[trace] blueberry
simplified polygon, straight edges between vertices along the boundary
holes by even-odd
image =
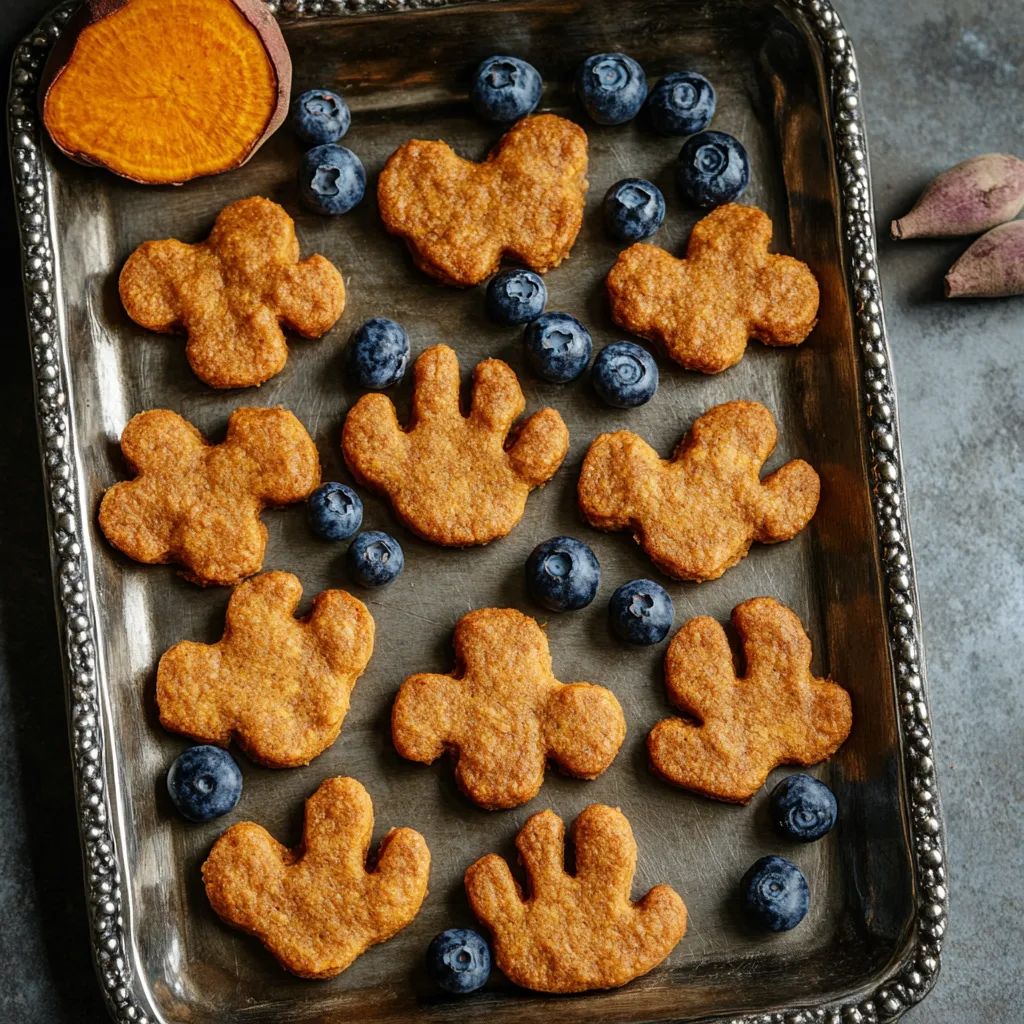
[[[603,204],[604,222],[610,234],[619,241],[634,242],[649,236],[658,230],[664,220],[666,209],[663,195],[656,185],[644,179],[630,178],[614,183],[605,195]]]
[[[353,334],[345,353],[347,376],[354,385],[367,390],[387,388],[401,380],[407,368],[410,352],[409,338],[403,327],[393,320],[382,317],[375,317],[363,323]]]
[[[519,268],[515,268],[499,272],[489,283],[486,292],[486,310],[491,319],[500,324],[524,324],[534,320],[542,314],[547,300],[547,289],[540,275],[530,270]]]
[[[681,192],[697,206],[707,208],[734,201],[745,191],[750,179],[749,161],[745,149],[733,136],[717,131],[706,131],[691,137],[684,144],[677,159],[676,182]]]
[[[682,71],[665,75],[652,90],[645,105],[653,127],[662,134],[673,136],[690,135],[704,131],[712,120],[716,106],[716,96],[715,91],[708,79],[696,72]]]
[[[784,779],[773,789],[770,799],[770,812],[773,823],[784,836],[802,842],[810,842],[820,839],[832,829],[837,819],[837,804],[834,796],[828,786],[807,774],[794,774]]]
[[[542,84],[541,76],[533,66],[518,58],[507,56],[492,56],[483,61],[476,69],[470,89],[470,98],[475,111],[485,119],[497,122],[510,122],[519,120],[532,112],[538,104],[541,96]]]
[[[609,405],[620,408],[631,408],[644,404],[652,398],[658,386],[659,374],[655,361],[648,351],[639,345],[629,341],[614,343],[603,348],[595,360],[591,375],[591,381],[598,396]]]
[[[550,312],[542,315],[527,326],[524,333],[525,354],[528,365],[535,375],[551,383],[566,383],[579,377],[585,370],[592,352],[592,339],[586,328],[573,316],[560,312]]]
[[[480,988],[487,982],[491,967],[491,954],[487,941],[476,932],[468,929],[449,929],[436,936],[429,945],[426,955],[426,963],[428,971],[438,986],[446,992],[454,994],[467,994]]]
[[[361,524],[363,516],[363,506],[360,498],[349,486],[336,482],[327,482],[315,490],[308,500],[307,515],[311,528],[324,539],[333,541],[345,539],[357,531]]]
[[[612,629],[622,639],[633,644],[650,645],[661,642],[667,635],[672,625],[674,614],[673,602],[665,589],[657,583],[648,579],[637,579],[626,583],[617,588],[609,601],[609,616]]]
[[[346,103],[338,94],[325,90],[309,90],[300,95],[294,104],[291,114],[291,126],[301,140],[310,145],[316,146],[339,141],[347,132],[351,123],[351,113]]]
[[[300,163],[297,178],[300,198],[304,205],[313,212],[327,215],[337,215],[347,213],[363,199],[366,183],[365,169],[359,159],[350,149],[332,144],[324,144],[307,151]]]
[[[805,877],[796,865],[782,857],[772,855],[761,858],[753,864],[741,881],[741,896],[746,911],[755,922],[772,931],[785,931],[794,928],[805,916],[809,907],[809,890]]]
[[[242,791],[242,774],[231,755],[219,747],[208,745],[197,745],[185,750],[172,764],[167,775],[167,788],[172,801],[181,815],[193,822],[205,822],[228,813],[236,806]]]
[[[577,71],[575,86],[578,98],[591,118],[599,124],[612,125],[623,123],[635,117],[642,107],[647,94],[646,78],[642,68],[636,61],[622,53],[603,53],[588,57]]]
[[[533,551],[526,562],[526,581],[529,592],[536,602],[553,611],[578,610],[590,604],[596,595],[600,577],[600,567],[596,557],[588,545],[571,537],[557,537],[541,543]]]
[[[347,553],[349,569],[354,579],[365,587],[378,587],[389,583],[397,577],[404,567],[404,554],[397,540],[386,533],[379,531],[368,531],[358,534],[350,546]]]

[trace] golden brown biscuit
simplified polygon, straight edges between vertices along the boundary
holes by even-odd
[[[482,545],[507,534],[522,517],[529,491],[547,482],[559,468],[568,450],[568,432],[559,414],[551,407],[538,411],[516,429],[513,443],[507,444],[511,427],[526,406],[515,373],[501,360],[487,359],[474,370],[472,405],[468,417],[461,413],[459,402],[459,365],[455,351],[441,344],[423,352],[416,361],[412,419],[406,432],[400,427],[393,402],[380,392],[362,396],[346,417],[341,444],[346,463],[358,482],[386,495],[403,524],[423,539],[448,546]]]
[[[618,325],[661,346],[667,355],[685,368],[708,373],[719,372],[741,361],[749,336],[773,346],[793,346],[801,343],[815,326],[819,301],[817,280],[805,264],[789,256],[767,253],[773,230],[770,219],[760,209],[729,204],[716,208],[693,227],[685,259],[677,259],[659,247],[638,242],[620,254],[606,281],[614,321]]]
[[[611,764],[623,741],[626,727],[622,710],[612,691],[587,683],[563,684],[554,678],[546,635],[532,618],[512,609],[480,609],[465,615],[456,626],[454,638],[456,669],[451,675],[419,674],[404,680],[392,711],[392,735],[398,753],[404,757],[430,764],[448,750],[454,758],[457,785],[473,801],[487,809],[511,808],[534,798],[543,783],[546,762],[549,758],[570,776],[595,779]]]
[[[145,242],[136,249],[119,274],[120,297],[129,316],[143,327],[160,332],[183,331],[188,337],[186,353],[191,368],[202,381],[216,388],[246,387],[262,383],[282,370],[289,354],[280,323],[308,338],[319,338],[335,324],[345,307],[345,290],[341,273],[324,257],[316,254],[299,263],[300,252],[293,221],[280,205],[258,196],[234,202],[221,211],[207,240],[191,245],[172,239]]]
[[[791,539],[809,522],[817,507],[820,486],[817,473],[803,460],[790,461],[762,481],[759,476],[762,465],[775,447],[777,432],[770,412],[756,402],[732,402],[717,406],[698,418],[669,460],[663,460],[641,437],[626,431],[599,435],[587,451],[578,485],[579,505],[589,524],[606,531],[632,529],[635,539],[661,570],[676,578],[700,581],[716,579],[747,554],[752,542],[772,543]]]
[[[301,620],[293,616],[303,591],[298,578],[286,572],[270,572],[240,584],[229,599],[223,638],[214,645],[184,641],[168,650],[160,660],[157,676],[157,701],[162,725],[199,741],[226,747],[233,737],[252,759],[270,767],[292,767],[308,763],[336,740],[349,705],[350,693],[373,653],[374,621],[363,603],[341,590],[327,590],[314,597],[311,613]]]
[[[499,141],[485,161],[479,164],[460,158],[445,142],[412,140],[404,144],[389,157],[378,182],[378,200],[382,219],[389,232],[404,238],[418,267],[450,286],[474,286],[496,271],[504,254],[541,272],[557,266],[568,255],[580,229],[587,187],[587,138],[580,126],[555,115],[545,114],[520,120]]]
[[[187,578],[201,584],[235,585],[261,569],[268,531],[259,519],[263,507],[288,505],[305,499],[319,483],[320,471],[317,449],[301,423],[285,409],[238,408],[231,416],[224,442],[211,445],[190,422],[170,410],[153,410],[136,415],[126,426],[121,438],[122,453],[135,479],[114,484],[103,496],[98,521],[109,542],[130,557],[148,564],[177,562],[185,566]]]
[[[570,876],[564,869],[564,823],[550,809],[530,817],[516,838],[519,859],[526,871],[529,893],[527,898],[502,857],[492,854],[473,863],[465,873],[466,889],[473,912],[492,933],[496,964],[512,982],[535,991],[564,993],[618,987],[650,971],[665,959],[686,932],[687,910],[680,896],[666,884],[653,887],[639,902],[631,903],[630,894],[636,866],[637,849],[629,822],[619,809],[601,805],[590,805],[576,818],[574,829],[576,873]]]
[[[745,804],[764,783],[771,769],[781,764],[808,766],[830,757],[846,739],[853,723],[849,693],[831,680],[815,678],[810,672],[811,644],[794,612],[769,597],[744,601],[733,610],[732,621],[742,643],[747,673],[737,678],[730,644],[720,623],[705,616],[687,621],[670,643],[665,660],[666,687],[670,699],[689,719],[669,718],[657,723],[647,738],[653,770],[666,781],[718,800]]]
[[[421,834],[409,828],[392,829],[381,842],[373,869],[367,870],[367,857],[374,823],[371,799],[362,785],[351,777],[327,779],[307,801],[303,842],[296,849],[287,849],[255,822],[241,822],[228,829],[215,843],[202,869],[207,896],[215,912],[228,924],[258,938],[288,971],[305,978],[328,978],[341,972],[372,945],[389,939],[415,919],[427,891],[431,855]]]

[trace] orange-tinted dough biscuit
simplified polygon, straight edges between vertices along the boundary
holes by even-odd
[[[620,254],[606,281],[614,321],[618,325],[661,346],[667,355],[685,368],[714,374],[740,362],[750,336],[772,346],[792,346],[801,343],[815,326],[819,301],[817,280],[805,264],[789,256],[768,253],[773,228],[770,219],[759,209],[730,204],[715,209],[693,227],[685,259],[677,259],[659,247],[638,242]]]
[[[574,824],[576,874],[568,875],[564,868],[564,824],[550,809],[530,817],[516,838],[516,846],[527,875],[529,895],[525,896],[503,857],[491,854],[475,862],[465,873],[466,889],[473,912],[492,933],[496,964],[512,982],[535,991],[564,993],[618,987],[650,971],[665,959],[686,932],[687,910],[680,896],[666,884],[653,887],[639,902],[631,903],[630,896],[638,852],[629,822],[619,809],[592,804],[579,815]]]
[[[228,924],[258,938],[288,971],[305,978],[328,978],[341,972],[372,945],[389,939],[413,920],[426,896],[431,856],[422,835],[409,828],[392,829],[381,842],[372,871],[365,867],[374,823],[371,799],[358,780],[340,777],[326,780],[306,802],[305,828],[301,845],[288,850],[254,822],[242,822],[227,829],[214,845],[202,869],[206,892],[214,911]]]
[[[98,521],[109,542],[132,558],[149,564],[177,562],[185,567],[187,577],[200,584],[234,585],[261,569],[268,532],[259,517],[263,507],[288,505],[305,499],[319,483],[320,471],[317,449],[301,423],[286,409],[240,408],[231,415],[225,440],[216,446],[207,442],[196,428],[174,411],[154,410],[138,414],[127,424],[121,438],[121,450],[135,479],[115,484],[103,495]]]
[[[280,205],[258,196],[234,202],[221,211],[207,240],[191,245],[172,239],[145,242],[136,249],[121,271],[118,290],[128,315],[143,327],[160,332],[182,331],[188,336],[186,355],[195,375],[215,388],[245,387],[260,384],[281,371],[289,354],[281,324],[308,338],[319,338],[335,324],[345,307],[345,290],[341,273],[324,257],[316,254],[299,263],[300,252],[293,221]]]
[[[444,142],[412,140],[404,144],[389,157],[378,182],[378,202],[383,221],[389,232],[404,238],[419,268],[450,286],[473,286],[496,271],[504,254],[543,273],[567,257],[581,226],[587,186],[587,138],[580,126],[555,115],[545,114],[521,120],[502,137],[484,162],[478,164],[461,158]]]
[[[588,523],[602,530],[632,530],[636,540],[661,570],[676,578],[700,581],[715,579],[747,554],[752,542],[773,543],[793,538],[811,519],[818,503],[820,485],[817,473],[803,460],[793,460],[761,481],[761,466],[775,447],[777,432],[770,412],[759,403],[738,401],[719,405],[700,417],[680,443],[670,460],[663,460],[641,437],[626,431],[598,435],[586,455],[578,486],[579,505]]]
[[[399,755],[429,764],[448,751],[454,756],[457,785],[470,799],[486,809],[510,808],[526,802],[540,791],[548,758],[569,775],[593,780],[611,764],[623,741],[626,727],[622,710],[612,691],[587,683],[563,684],[554,678],[546,635],[532,618],[512,609],[481,609],[469,613],[457,623],[454,638],[456,669],[452,675],[419,674],[404,680],[392,712],[392,736]]]
[[[723,627],[708,616],[692,619],[683,626],[670,643],[664,664],[669,699],[690,719],[670,718],[657,723],[648,736],[648,747],[653,768],[666,781],[718,800],[745,804],[764,783],[770,771],[779,764],[809,766],[830,757],[846,739],[853,723],[849,693],[831,680],[815,678],[810,672],[811,644],[794,612],[771,598],[757,598],[740,603],[732,612],[732,621],[742,643],[747,673],[737,678],[732,652]]]
[[[346,463],[358,482],[387,495],[402,523],[423,539],[447,546],[481,545],[507,534],[523,516],[529,491],[547,482],[559,468],[568,450],[568,432],[559,414],[549,407],[534,414],[519,427],[511,444],[506,443],[514,421],[525,409],[525,401],[514,372],[501,360],[489,359],[477,365],[474,372],[472,405],[468,417],[461,414],[459,402],[459,364],[454,350],[440,344],[423,352],[416,361],[412,420],[406,432],[400,427],[393,402],[380,392],[363,395],[349,413],[343,429],[342,448]]]

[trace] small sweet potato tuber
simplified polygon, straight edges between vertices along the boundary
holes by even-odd
[[[1024,221],[1013,221],[993,228],[974,242],[953,266],[945,277],[945,293],[947,297],[999,297],[1024,294]]]

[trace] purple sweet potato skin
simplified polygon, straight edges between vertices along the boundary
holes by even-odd
[[[947,297],[999,297],[1024,294],[1024,221],[1014,221],[994,228],[975,241],[952,267],[945,277],[945,293]]]

